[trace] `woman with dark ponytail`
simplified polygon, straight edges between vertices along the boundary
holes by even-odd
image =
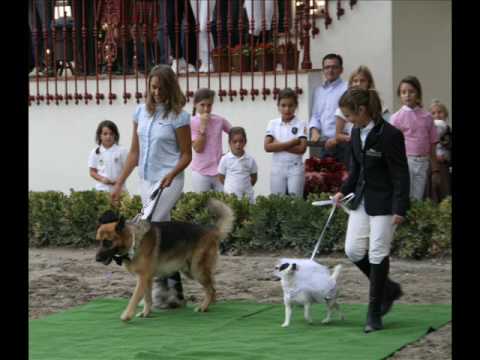
[[[352,202],[346,233],[345,250],[347,256],[369,279],[369,302],[366,325],[364,330],[366,333],[383,329],[382,317],[389,312],[394,301],[400,298],[402,291],[399,284],[389,279],[389,254],[395,228],[404,221],[405,215],[409,207],[409,174],[403,133],[383,119],[381,100],[374,89],[367,90],[356,87],[347,90],[339,100],[339,105],[348,120],[354,124],[351,136],[351,159],[349,176],[333,200],[338,203],[345,195],[353,192],[355,196]]]

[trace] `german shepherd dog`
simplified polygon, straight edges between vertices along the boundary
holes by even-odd
[[[179,271],[188,277],[197,281],[201,284],[205,292],[205,297],[200,306],[194,310],[203,312],[207,310],[209,305],[215,301],[214,272],[219,250],[219,244],[231,231],[233,227],[234,217],[232,209],[219,200],[210,199],[207,206],[218,218],[214,228],[190,223],[173,221],[133,224],[125,223],[125,218],[119,218],[110,211],[103,215],[96,233],[96,239],[101,244],[96,254],[96,261],[109,265],[113,259],[119,263],[124,262],[128,271],[137,275],[137,281],[135,289],[127,307],[121,315],[121,320],[128,321],[134,316],[135,309],[143,297],[144,303],[143,311],[136,315],[145,318],[151,313],[152,303],[152,283],[154,277],[165,277]]]

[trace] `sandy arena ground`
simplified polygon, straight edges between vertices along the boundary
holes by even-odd
[[[45,248],[46,249],[29,249],[29,318],[34,319],[75,306],[84,304],[97,297],[106,297],[129,298],[134,288],[135,278],[124,269],[113,262],[108,267],[94,261],[95,248],[83,249]],[[272,274],[275,262],[282,256],[297,257],[293,254],[284,253],[265,256],[256,254],[248,256],[221,256],[217,269],[216,282],[218,300],[233,299],[242,299],[278,303],[282,302],[282,294],[280,284]],[[391,277],[402,284],[405,295],[400,299],[398,303],[430,303],[451,304],[451,259],[415,261],[391,259]],[[448,360],[452,358],[452,329],[450,323],[396,353],[389,359],[402,360]],[[320,263],[331,266],[340,262],[344,265],[340,280],[340,304],[366,302],[368,293],[368,280],[345,257],[317,257]],[[187,278],[184,282],[184,291],[189,302],[194,302],[201,298],[202,294],[200,286]]]

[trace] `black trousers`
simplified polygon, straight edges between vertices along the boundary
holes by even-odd
[[[228,35],[227,21],[229,13],[227,1],[217,0],[215,7],[211,26],[214,45],[216,48],[221,47],[227,47],[229,43],[228,41],[229,33]],[[231,35],[230,43],[232,47],[236,46],[240,42],[239,23],[240,14],[242,14],[243,18],[242,44],[246,44],[248,37],[248,26],[249,28],[248,18],[245,10],[243,7],[243,0],[231,0],[231,8],[230,13],[232,21],[232,25],[233,29]],[[217,19],[220,14],[221,24],[220,29],[217,25]],[[241,11],[240,8],[241,3],[242,5]]]
[[[195,27],[195,18],[190,5],[190,1],[187,1],[187,9],[185,6],[185,0],[166,0],[166,6],[164,1],[159,1],[159,21],[157,35],[160,48],[160,58],[159,62],[163,64],[168,64],[169,59],[169,55],[174,58],[185,58],[187,62],[195,66],[197,65],[197,49]],[[180,26],[179,30],[178,43],[176,40],[175,26],[176,22]],[[184,20],[189,24],[189,31],[185,34],[184,27]],[[165,37],[167,37],[169,46],[165,46]],[[165,21],[167,26],[167,32],[165,35]],[[174,11],[177,7],[177,12]]]
[[[34,5],[32,0],[28,0],[28,15],[29,27],[33,38],[33,32],[36,28],[37,32],[36,40],[32,38],[32,46],[34,59],[38,56],[37,60],[39,67],[45,64],[45,40],[47,41],[46,47],[52,50],[52,33],[51,28],[53,17],[53,0],[36,0]],[[47,30],[47,39],[44,38],[43,30],[44,26]],[[34,48],[36,41],[37,49]]]
[[[84,73],[86,69],[88,75],[95,75],[95,39],[93,38],[94,16],[94,5],[97,1],[87,0],[75,0],[75,13],[74,24],[76,31],[76,52],[77,64],[75,64],[77,70]],[[85,8],[85,25],[86,29],[85,48],[84,47],[84,39],[82,35],[83,9]],[[87,57],[84,60],[84,51]]]

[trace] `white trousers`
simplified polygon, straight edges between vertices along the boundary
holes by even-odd
[[[294,195],[298,197],[303,197],[305,179],[303,162],[299,161],[293,162],[276,162],[272,163],[271,176],[271,194],[287,194]]]
[[[170,221],[171,217],[171,211],[180,197],[182,193],[184,185],[184,175],[183,173],[176,176],[169,187],[164,188],[159,199],[151,220],[154,221]],[[140,183],[140,193],[143,206],[150,203],[150,194],[158,188],[160,181],[153,182],[141,178]]]
[[[407,156],[410,178],[410,198],[422,200],[424,195],[426,184],[428,176],[428,170],[430,162],[430,157],[421,157]]]
[[[253,187],[247,188],[249,189],[244,189],[239,186],[228,186],[228,185],[224,188],[224,192],[228,194],[234,194],[240,199],[246,196],[249,200],[250,204],[254,204],[255,202],[254,192]]]
[[[191,172],[192,176],[192,187],[194,192],[204,192],[212,190],[223,192],[223,184],[219,181],[217,176],[211,176],[203,175],[197,172],[192,170]]]
[[[276,2],[273,1],[245,0],[244,7],[246,10],[249,23],[250,24],[252,20],[252,15],[254,22],[254,28],[253,35],[258,36],[262,30],[262,23],[265,18],[266,30],[270,30],[274,11],[274,6],[276,6]],[[251,33],[251,30],[249,26],[249,33]],[[265,6],[265,8],[262,7]]]
[[[199,57],[201,61],[202,66],[206,66],[209,64],[213,67],[213,63],[210,57],[209,61],[208,37],[207,26],[208,21],[212,21],[215,4],[215,0],[207,0],[209,1],[201,0],[190,0],[191,5],[194,16],[199,26]],[[210,32],[210,47],[213,48],[213,37]],[[198,6],[198,14],[197,11],[197,4]]]
[[[351,210],[348,221],[345,245],[345,252],[348,258],[353,262],[359,261],[368,253],[370,263],[375,264],[380,264],[385,256],[389,256],[390,252],[391,244],[396,226],[392,224],[393,215],[389,215],[369,216],[365,211],[363,201],[356,210]]]

